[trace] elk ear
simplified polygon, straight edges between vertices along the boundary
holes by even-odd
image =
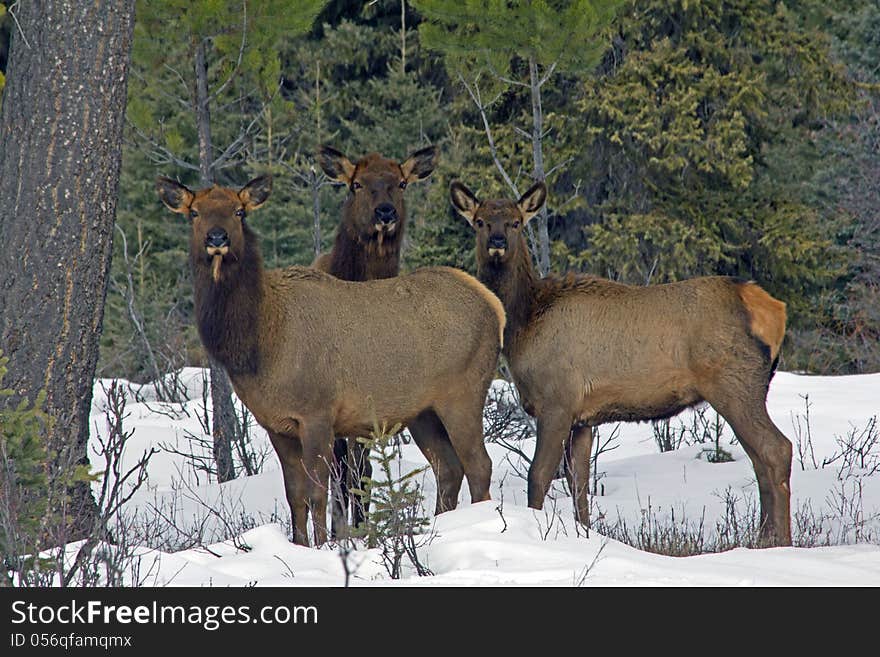
[[[156,187],[158,195],[161,200],[172,212],[179,213],[186,213],[194,197],[193,192],[173,179],[162,176],[156,178]]]
[[[465,185],[458,181],[453,181],[450,187],[450,197],[452,204],[458,213],[462,216],[473,226],[474,218],[481,202],[477,198]]]
[[[427,178],[432,172],[436,166],[438,153],[436,147],[432,145],[414,152],[408,158],[401,166],[401,170],[407,183],[416,182]]]
[[[272,176],[267,174],[256,178],[247,183],[238,193],[239,198],[245,207],[245,211],[250,211],[256,209],[266,202],[272,190]]]
[[[349,185],[351,184],[355,171],[356,167],[343,153],[329,146],[321,145],[318,151],[318,160],[319,164],[326,175],[333,180]]]
[[[536,183],[524,193],[517,203],[518,208],[522,214],[524,223],[528,222],[534,215],[538,213],[545,203],[547,196],[547,189],[543,180]]]

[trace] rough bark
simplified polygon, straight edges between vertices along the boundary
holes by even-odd
[[[134,14],[134,0],[97,0],[87,3],[53,0],[17,4],[17,25],[12,36],[7,80],[0,117],[0,346],[10,359],[6,383],[17,395],[0,403],[13,404],[24,398],[33,401],[41,388],[47,391],[45,409],[52,420],[46,436],[53,451],[73,450],[77,458],[86,463],[90,408],[111,256],[121,156],[121,142]],[[74,533],[89,526],[95,503],[86,484],[78,484],[72,494]]]
[[[229,481],[235,478],[232,445],[236,429],[236,418],[232,398],[232,386],[225,370],[215,359],[209,358],[212,407],[213,411],[212,422],[213,453],[219,482]],[[195,46],[195,87],[194,100],[198,137],[200,184],[204,187],[214,184],[213,157],[213,145],[211,129],[210,100],[208,85],[208,72],[205,40],[200,40]]]

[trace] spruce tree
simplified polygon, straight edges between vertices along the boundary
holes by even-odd
[[[511,174],[513,167],[499,159],[494,143],[491,148],[494,161],[515,197],[533,181],[546,179],[554,169],[552,162],[545,162],[544,144],[547,136],[542,89],[557,71],[585,71],[595,66],[608,44],[603,34],[621,0],[422,0],[414,0],[413,4],[426,18],[419,28],[425,45],[445,54],[449,67],[478,107],[489,140],[494,141],[486,114],[492,103],[492,97],[506,89],[527,93],[529,122],[525,127],[517,126],[517,134],[527,139],[531,153],[531,182],[520,186]],[[536,236],[531,240],[539,271],[545,275],[550,269],[550,242],[548,228],[548,210],[546,205],[532,223]],[[484,79],[491,80],[489,85],[481,84]]]
[[[567,263],[606,276],[640,284],[676,280],[697,275],[724,274],[754,279],[789,304],[790,325],[796,328],[812,321],[813,299],[836,280],[846,266],[846,257],[835,241],[839,224],[812,201],[806,186],[819,159],[815,136],[828,118],[850,110],[855,90],[844,69],[832,58],[827,37],[781,3],[719,0],[630,2],[616,21],[615,48],[604,58],[599,77],[585,79],[577,117],[582,153],[573,163],[573,172],[585,180],[587,207],[577,214],[586,225],[585,241]]]

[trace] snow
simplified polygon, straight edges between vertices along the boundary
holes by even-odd
[[[571,503],[561,479],[556,481],[542,511],[526,508],[526,463],[498,442],[486,445],[493,460],[492,501],[471,505],[465,484],[457,510],[434,517],[419,551],[420,560],[435,574],[419,578],[411,568],[394,581],[386,573],[378,550],[361,547],[348,556],[351,586],[709,586],[880,585],[880,472],[867,467],[880,461],[880,443],[855,464],[842,457],[822,466],[840,452],[847,434],[857,436],[880,411],[880,374],[839,377],[818,377],[778,372],[771,385],[768,402],[771,417],[796,446],[791,482],[794,541],[815,547],[752,549],[740,547],[722,552],[684,557],[662,556],[617,541],[612,527],[624,522],[632,535],[651,527],[684,527],[710,544],[752,519],[759,501],[751,463],[726,428],[719,443],[734,459],[728,463],[712,463],[706,459],[707,444],[684,444],[674,451],[659,453],[650,424],[620,424],[614,449],[598,455],[598,495],[592,496],[594,529],[587,534],[573,522]],[[293,545],[289,540],[289,514],[277,459],[260,427],[253,428],[253,450],[266,455],[261,473],[219,485],[168,449],[209,455],[209,446],[192,446],[192,437],[209,441],[198,418],[205,412],[202,394],[206,373],[189,367],[179,374],[190,400],[183,404],[160,404],[152,386],[128,386],[125,427],[131,433],[123,461],[129,467],[149,448],[159,448],[148,465],[149,480],[124,507],[125,516],[141,524],[140,566],[130,577],[130,583],[151,586],[339,586],[344,583],[343,560],[334,544],[317,549]],[[106,432],[106,381],[97,381],[92,409],[93,451]],[[402,444],[399,467],[406,473],[427,463],[414,444]],[[436,489],[431,471],[419,476],[427,509],[432,509]],[[671,422],[674,428],[691,427],[698,416],[689,410]],[[809,401],[812,453],[805,447],[805,396]],[[496,380],[492,391],[503,400],[514,394],[505,383]],[[535,450],[533,438],[515,443],[527,457]],[[600,444],[615,431],[611,425],[599,428]],[[714,422],[715,413],[707,408],[702,417]],[[102,458],[93,452],[91,461],[97,470]]]

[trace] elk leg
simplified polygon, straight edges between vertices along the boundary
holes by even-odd
[[[345,438],[338,437],[334,440],[333,449],[334,460],[331,472],[331,537],[336,538],[342,538],[348,536],[348,511],[350,494],[348,481],[350,474],[348,449],[349,451],[349,441]]]
[[[350,463],[348,471],[349,477],[349,489],[364,490],[364,481],[372,478],[372,464],[370,460],[370,450],[366,445],[353,438],[349,442],[349,453]],[[370,500],[369,495],[360,495],[351,493],[351,500],[353,525],[358,528],[364,523],[369,512]]]
[[[762,399],[750,404],[733,404],[729,401],[720,401],[716,404],[708,400],[730,425],[753,464],[758,484],[761,504],[761,542],[769,546],[780,546],[791,545],[790,503],[790,479],[792,455],[792,445],[771,420]]]
[[[457,400],[435,410],[445,428],[446,432],[467,477],[472,504],[490,499],[490,490],[492,463],[485,446],[482,423],[483,397],[476,404],[473,399]]]
[[[290,508],[294,544],[309,546],[309,542],[307,530],[308,510],[306,499],[305,479],[302,472],[302,443],[297,437],[268,431],[270,439],[280,461],[287,500]]]
[[[439,417],[432,411],[424,411],[407,425],[415,442],[430,463],[437,485],[435,514],[454,509],[457,505],[458,495],[464,475],[464,469],[454,449],[444,426]]]
[[[305,485],[305,499],[312,518],[314,533],[315,547],[320,546],[327,541],[327,517],[328,485],[333,455],[333,442],[334,438],[330,421],[314,419],[302,424],[301,434],[302,454],[300,465]]]
[[[573,501],[575,519],[589,529],[589,500],[588,500],[591,452],[593,437],[591,427],[580,424],[572,427],[570,438],[567,442],[565,452],[566,474]]]
[[[542,414],[537,421],[537,442],[534,456],[528,473],[528,504],[530,508],[537,509],[543,508],[543,503],[552,481],[562,461],[564,447],[570,435],[572,422],[570,416],[557,412]]]

